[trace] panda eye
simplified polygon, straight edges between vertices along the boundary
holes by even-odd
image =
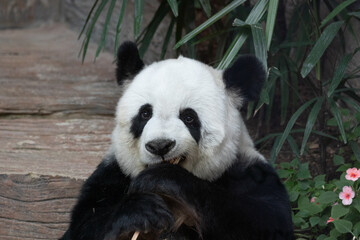
[[[149,120],[150,119],[152,115],[151,111],[149,111],[145,109],[146,110],[141,111],[140,116],[141,114],[141,118],[145,120]]]
[[[195,119],[191,116],[189,115],[184,117],[184,121],[189,124],[193,122],[194,120]]]
[[[186,109],[181,111],[180,114],[180,119],[188,126],[194,127],[199,126],[200,126],[199,120],[197,114],[193,109],[188,108]]]

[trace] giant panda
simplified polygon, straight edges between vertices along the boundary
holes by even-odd
[[[112,136],[112,144],[107,154],[94,172],[83,185],[79,198],[72,212],[70,227],[61,239],[66,240],[160,239],[223,240],[260,240],[264,239],[283,240],[294,239],[290,206],[287,193],[277,174],[261,154],[256,150],[242,119],[239,109],[246,101],[255,100],[258,96],[265,78],[264,68],[257,58],[248,55],[238,58],[232,66],[223,71],[215,69],[198,61],[184,57],[156,62],[146,66],[140,58],[136,45],[131,42],[125,42],[118,49],[116,75],[118,84],[122,87],[123,91],[116,108],[116,121]]]

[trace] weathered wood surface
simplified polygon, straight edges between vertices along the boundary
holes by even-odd
[[[102,53],[94,65],[93,59],[96,46],[91,46],[87,60],[83,65],[77,55],[81,42],[77,41],[77,34],[69,30],[63,25],[57,24],[38,28],[15,30],[1,30],[0,36],[0,115],[19,114],[36,114],[40,115],[58,113],[76,113],[98,115],[113,115],[114,106],[119,96],[119,90],[114,79],[114,71],[113,56],[108,53]]]
[[[63,0],[10,0],[0,0],[0,29],[9,28],[15,28],[33,26],[38,25],[47,21],[59,21],[62,17],[61,11],[62,9],[61,4]]]
[[[93,58],[97,46],[90,45],[89,54],[85,63],[81,65],[81,60],[77,57],[81,42],[77,42],[77,33],[68,30],[64,25],[56,24],[30,29],[0,30],[0,240],[41,239],[56,239],[61,236],[68,225],[70,212],[77,197],[81,184],[94,170],[101,160],[110,144],[110,135],[114,125],[114,110],[120,93],[114,79],[114,71],[113,56],[108,53],[102,53],[94,65]]]
[[[61,176],[84,179],[93,171],[95,166],[99,163],[109,146],[111,130],[113,126],[113,118],[85,119],[61,119],[21,118],[19,119],[0,119],[0,173],[11,174],[25,174],[32,173],[44,175]]]
[[[0,239],[58,239],[65,232],[69,219],[69,209],[76,201],[79,189],[83,182],[82,180],[77,180],[69,178],[60,177],[38,176],[33,174],[25,175],[10,175],[0,174]]]

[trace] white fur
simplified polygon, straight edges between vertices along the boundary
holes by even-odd
[[[112,135],[112,146],[120,166],[125,173],[134,177],[148,165],[158,163],[162,161],[160,157],[150,154],[145,148],[145,143],[158,138],[168,138],[176,141],[176,146],[169,153],[165,155],[165,159],[169,159],[186,154],[187,158],[182,166],[200,178],[211,180],[218,178],[236,159],[237,154],[241,154],[249,159],[259,158],[264,159],[255,149],[238,109],[243,102],[239,97],[225,89],[221,72],[197,61],[182,57],[176,58],[151,64],[141,71],[128,86],[118,103],[116,114],[116,126]],[[130,131],[132,117],[136,116],[141,106],[148,103],[153,106],[153,116],[147,123],[139,139],[134,139]],[[186,108],[193,108],[197,113],[201,123],[201,137],[199,143],[194,140],[186,126],[179,118],[179,111]]]

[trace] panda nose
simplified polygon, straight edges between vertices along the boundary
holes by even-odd
[[[173,149],[176,143],[176,141],[175,140],[163,139],[155,139],[157,140],[153,140],[145,144],[145,148],[151,153],[156,155],[163,156],[168,153],[171,149]]]

